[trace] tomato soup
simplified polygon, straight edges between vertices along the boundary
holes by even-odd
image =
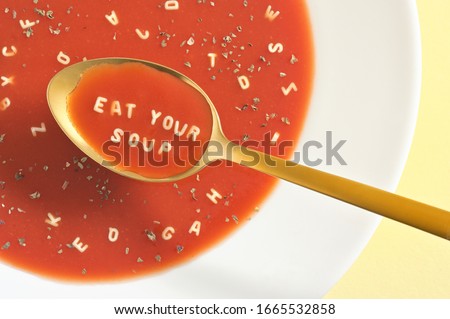
[[[225,135],[231,140],[285,157],[291,156],[302,127],[310,98],[313,73],[312,37],[305,3],[301,0],[268,1],[264,0],[162,1],[144,0],[116,1],[36,0],[32,1],[2,0],[0,7],[0,261],[28,272],[52,279],[82,282],[121,280],[157,273],[190,260],[234,232],[255,214],[277,182],[271,177],[224,161],[176,183],[147,183],[130,179],[113,172],[91,160],[66,137],[53,118],[47,104],[46,95],[47,84],[58,71],[74,63],[89,59],[107,57],[127,57],[156,62],[179,71],[195,81],[212,100],[220,116]],[[86,104],[92,113],[71,111],[92,141],[103,133],[124,141],[125,133],[139,132],[141,139],[151,140],[153,132],[142,127],[133,132],[133,123],[139,118],[155,119],[155,126],[167,116],[172,130],[179,120],[179,131],[187,124],[184,137],[202,127],[208,119],[187,103],[180,109],[174,107],[166,114],[156,103],[125,90],[142,82],[146,75],[134,70],[136,75],[121,86],[107,85],[112,91],[95,91]],[[186,95],[173,93],[174,105],[183,104]],[[107,75],[97,72],[102,77],[93,83],[99,87],[110,79]],[[101,116],[110,116],[110,126],[99,125]],[[262,141],[270,141],[270,150],[263,147]]]
[[[169,72],[165,72],[138,62],[132,62],[115,64],[103,62],[89,68],[82,74],[78,83],[67,99],[67,110],[70,121],[81,136],[103,159],[102,164],[116,170],[136,173],[144,178],[159,179],[170,178],[186,172],[193,168],[201,158],[212,134],[213,122],[211,108],[205,96],[190,84]]]

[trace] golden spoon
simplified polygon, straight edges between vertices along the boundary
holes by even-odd
[[[289,161],[232,143],[223,134],[218,114],[212,102],[203,90],[195,83],[185,76],[174,70],[164,66],[146,61],[126,58],[105,58],[86,61],[72,65],[62,70],[53,77],[48,86],[47,95],[49,106],[54,117],[67,136],[86,154],[100,164],[105,165],[105,158],[88,143],[78,132],[69,118],[67,110],[67,97],[77,86],[83,73],[89,68],[102,64],[140,63],[148,67],[173,76],[199,92],[209,106],[212,118],[212,133],[204,155],[197,164],[176,175],[163,178],[153,178],[131,171],[120,170],[113,166],[106,165],[109,169],[124,176],[143,181],[152,182],[169,182],[179,180],[195,174],[211,162],[217,160],[228,160],[285,180],[359,207],[380,215],[446,239],[450,239],[450,212],[357,182]],[[226,150],[231,149],[231,152],[216,153],[217,145]]]

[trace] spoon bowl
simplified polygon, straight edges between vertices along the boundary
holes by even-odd
[[[211,108],[212,132],[221,132],[220,123],[216,109],[204,91],[194,82],[184,75],[174,70],[156,63],[142,60],[123,58],[101,58],[99,59],[89,60],[71,65],[63,69],[54,76],[49,83],[47,90],[47,99],[53,116],[63,131],[76,146],[92,159],[103,166],[123,176],[134,179],[147,182],[170,182],[180,180],[190,176],[196,174],[208,164],[203,156],[192,168],[178,174],[163,178],[154,178],[142,175],[130,170],[122,170],[114,165],[110,165],[109,161],[86,141],[72,122],[68,114],[68,108],[67,103],[68,97],[76,88],[80,82],[83,74],[88,70],[96,66],[103,65],[119,65],[129,63],[139,63],[156,70],[169,74],[178,79],[183,83],[193,88],[202,95]],[[220,134],[211,137],[220,137]]]

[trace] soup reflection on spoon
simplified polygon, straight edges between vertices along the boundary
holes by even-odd
[[[172,182],[196,174],[204,167],[217,160],[228,160],[285,180],[403,223],[446,239],[450,239],[450,213],[446,211],[366,185],[232,143],[223,134],[218,113],[213,103],[202,89],[190,79],[173,69],[147,61],[124,58],[106,58],[86,61],[67,67],[54,76],[48,86],[47,97],[52,114],[66,135],[89,157],[111,170],[127,177],[148,182]]]
[[[91,148],[91,152],[101,156],[97,161],[107,167],[126,175],[130,174],[157,181],[168,179],[190,172],[202,156],[211,136],[212,128],[212,117],[209,105],[201,92],[170,74],[140,63],[128,62],[120,64],[104,63],[92,66],[85,70],[76,87],[67,96],[67,107],[68,119],[76,131],[71,131],[69,135],[77,133],[77,140],[84,140]]]

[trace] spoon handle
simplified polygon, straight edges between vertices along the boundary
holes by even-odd
[[[229,160],[279,178],[318,192],[391,219],[446,239],[450,239],[450,212],[419,202],[367,185],[289,161],[260,152],[239,146],[235,146],[233,150],[232,156]]]

